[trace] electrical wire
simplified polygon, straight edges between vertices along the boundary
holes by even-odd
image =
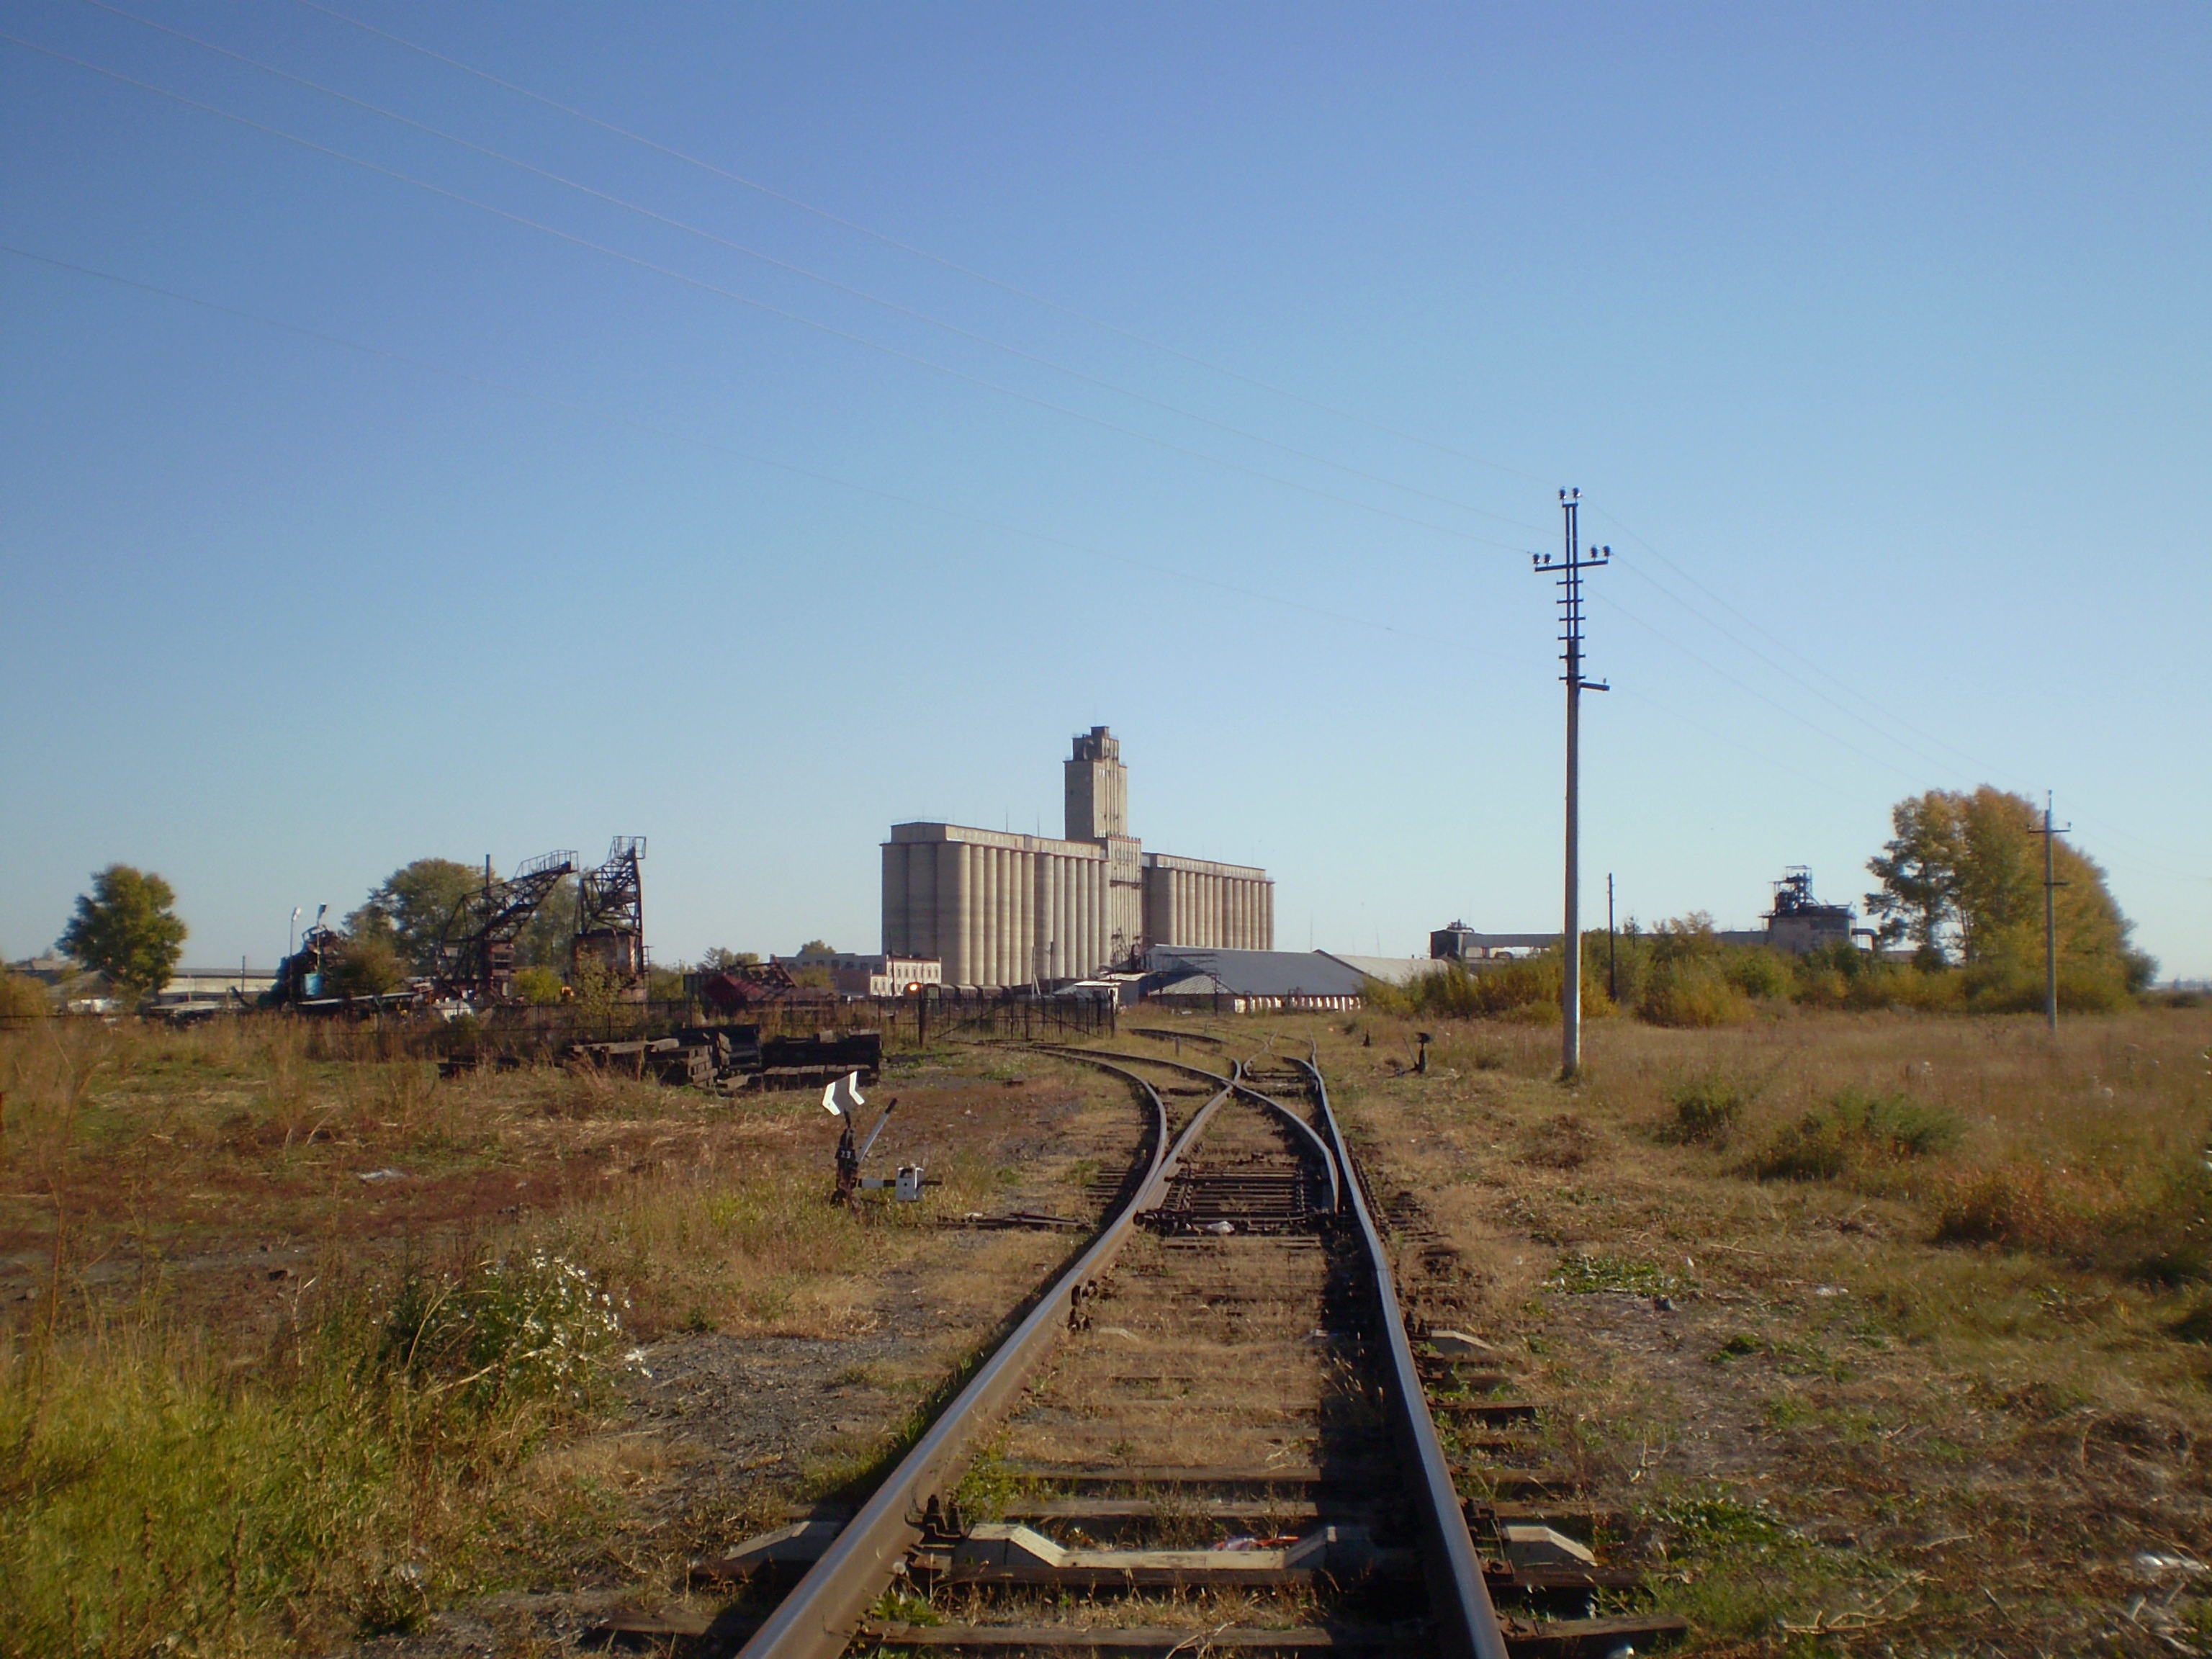
[[[1815,674],[1873,709],[1895,726],[1947,750],[1984,775],[2004,776],[2025,787],[2035,787],[2015,773],[1965,751],[1895,713],[1833,675],[1720,595],[1603,507],[1596,506],[1595,510],[1667,568]],[[1863,716],[1846,708],[1778,664],[1769,665],[1892,742],[1899,741],[1893,733],[1884,732]],[[1740,646],[1757,655],[1756,649],[1738,641]],[[1717,631],[1727,632],[1708,621]]]
[[[933,252],[485,70],[341,12],[319,0],[296,0],[308,9],[729,182],[940,268],[1105,331],[1282,398],[1492,471],[1549,487],[1553,482],[1518,467],[1478,456],[1272,383],[1172,345]]]
[[[1,40],[234,124],[766,313],[1028,404],[1282,488],[1457,539],[1513,552],[1527,551],[1524,548],[1307,484],[1185,446],[997,382],[805,316],[743,293],[377,163],[13,34],[0,32]]]
[[[1874,710],[1899,727],[1967,763],[1972,772],[1930,756],[1852,710],[1735,635],[1710,617],[1698,618],[1774,670],[1894,745],[1957,776],[2003,777],[2032,794],[2038,786],[2017,773],[1965,750],[1884,706],[1821,667],[1704,583],[1601,506],[1594,506],[1595,512],[1613,524],[1662,565],[1816,674]],[[2193,854],[2154,842],[2098,821],[2093,826],[2100,838],[2118,839],[2172,858],[2187,860]],[[1622,568],[1657,588],[1696,617],[1700,613],[1629,561],[1622,560]],[[2212,876],[2186,875],[2163,869],[2160,872],[2179,880],[2212,880]],[[2138,860],[2139,868],[2160,869]]]
[[[1193,573],[1103,547],[1019,526],[1000,519],[769,457],[761,453],[553,393],[548,393],[127,276],[0,242],[0,253],[191,307],[341,349],[814,482],[1044,545],[1065,553],[1097,559],[1315,617],[1351,625],[1407,641],[1465,653],[1466,642]],[[1760,760],[1772,769],[1814,782],[1766,753],[1729,737],[1658,699],[1630,690],[1625,695]]]
[[[487,156],[893,312],[1174,415],[1380,485],[1532,531],[1537,527],[1291,446],[1121,386],[828,277],[627,200],[97,0],[84,3]],[[299,0],[309,9],[639,144],[980,283],[1275,395],[1477,465],[1539,483],[1537,475],[1480,457],[1258,379],[957,263],[335,10],[313,0]],[[1091,424],[1267,482],[1466,540],[1505,549],[1506,544],[1304,485],[990,382],[481,202],[13,36],[2,37],[148,91],[759,309],[800,325]],[[1664,554],[1612,512],[1597,510],[1670,572],[1829,683],[1900,727],[1988,772],[2016,777],[1912,723],[1820,667]],[[1800,677],[1629,562],[1635,574],[1759,661],[1888,743],[1928,763],[1956,771]],[[1904,776],[1911,774],[1838,737],[1724,671],[1622,605],[1599,596],[1609,606],[1724,679],[1829,740]],[[2176,880],[2203,878],[2161,870]]]
[[[1963,775],[1955,766],[1900,740],[1757,649],[1704,615],[1638,566],[1634,561],[1616,556],[1613,562],[1622,570],[1643,581],[1759,661],[1875,734],[1947,775]]]
[[[835,278],[648,207],[179,29],[132,13],[106,0],[79,0],[80,3],[178,40],[274,77],[345,104],[837,292],[1076,380],[1297,459],[1462,512],[1542,536],[1546,528],[1332,459],[1162,399]]]
[[[1722,744],[1755,758],[1773,771],[1779,772],[1820,789],[1833,781],[1820,780],[1778,759],[1771,752],[1747,744],[1641,692],[1626,686],[1609,686],[1608,692],[1641,702]]]
[[[1638,626],[1739,690],[1841,747],[1876,765],[1917,782],[1917,775],[1826,729],[1718,665],[1608,596],[1593,592],[1589,599]]]
[[[537,391],[143,281],[0,242],[0,253],[106,282],[343,349],[798,477],[1091,558],[1095,558],[1327,620],[1353,624],[1414,642],[1464,651],[1465,643],[1166,566],[1124,553],[1022,526],[976,513],[799,465],[570,398]]]
[[[764,468],[1054,549],[1061,553],[1096,559],[1290,611],[1374,631],[1405,641],[1464,652],[1465,642],[1200,574],[935,501],[791,463],[556,394],[546,393],[110,271],[0,242],[0,253],[137,291],[359,355]],[[1766,769],[1819,787],[1826,783],[1786,764],[1771,753],[1738,739],[1656,697],[1626,686],[1613,690],[1755,760]],[[1764,702],[1768,700],[1613,601],[1607,605]],[[2160,874],[2192,884],[2201,878],[2160,871]]]
[[[1539,527],[1444,496],[1291,446],[1108,380],[821,274],[595,187],[297,75],[234,50],[141,16],[102,0],[82,0],[82,3],[276,77],[408,127],[747,257],[962,337],[1178,416],[1277,450],[1297,459],[1478,515],[1497,519],[1516,527],[1538,532]],[[1908,742],[1786,666],[1673,591],[1631,561],[1622,561],[1624,568],[1786,680],[1796,684],[1882,740],[1942,770],[1956,773],[1958,769]],[[1859,699],[1896,726],[1906,730],[1989,772],[2005,773],[1905,720],[1826,672],[1668,557],[1613,514],[1601,507],[1596,509],[1661,564],[1717,605],[1848,695]],[[626,138],[652,145],[653,142],[492,76],[482,76],[494,83],[538,99],[564,112],[603,126]],[[678,157],[753,188],[768,189],[688,156]],[[468,67],[410,43],[399,42],[457,67]],[[1443,448],[1408,432],[1396,434],[1440,450]],[[1808,728],[1839,743],[1843,741],[1818,726],[1807,721]],[[1783,705],[1762,696],[1762,700],[1792,718],[1799,718]],[[839,219],[836,222],[869,234],[867,228]],[[356,22],[322,6],[315,6],[342,21]],[[982,274],[953,267],[981,281],[994,281]],[[1658,635],[1679,649],[1688,650],[1667,635]],[[1691,653],[1703,665],[1717,673],[1717,666]],[[1622,612],[1648,629],[1651,626],[1623,608]],[[1865,750],[1844,744],[1869,759]],[[1050,302],[1024,293],[1023,297]],[[1731,681],[1747,690],[1741,681]]]

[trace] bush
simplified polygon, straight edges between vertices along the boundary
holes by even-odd
[[[550,967],[531,966],[516,972],[514,983],[516,994],[530,1005],[538,1006],[556,1006],[561,1002],[566,988],[558,973]]]
[[[1833,1180],[1844,1175],[1850,1159],[1838,1124],[1826,1114],[1815,1111],[1777,1132],[1751,1164],[1751,1172],[1760,1179],[1779,1179],[1802,1181]]]
[[[335,965],[331,974],[334,989],[341,995],[350,997],[374,997],[398,989],[405,981],[405,967],[388,939],[376,933],[363,933],[347,938],[337,947]]]
[[[2202,1218],[2212,1206],[2212,1175],[2201,1157],[2176,1157],[2154,1179],[2129,1179],[2114,1170],[2080,1166],[2055,1168],[2042,1162],[2015,1161],[1956,1178],[1939,1194],[1937,1242],[1985,1244],[2048,1254],[2170,1289],[2212,1277],[2212,1262],[2201,1239]]]
[[[1954,1146],[1961,1132],[1959,1120],[1949,1109],[1917,1102],[1902,1095],[1877,1096],[1845,1089],[1831,1102],[1780,1130],[1752,1163],[1752,1172],[1762,1179],[1834,1180],[1857,1165],[1896,1163],[1942,1153]]]
[[[1756,1012],[1747,995],[1730,981],[1717,962],[1704,957],[1685,957],[1653,963],[1637,1013],[1648,1023],[1666,1027],[1703,1028],[1743,1023],[1754,1018]]]
[[[2049,1172],[2039,1165],[2014,1165],[1980,1171],[1954,1184],[1940,1205],[1936,1237],[1942,1242],[1994,1243],[2018,1248],[2050,1248],[2074,1231],[2060,1218],[2064,1209],[2053,1191]]]
[[[1735,1081],[1716,1072],[1676,1084],[1668,1096],[1675,1115],[1673,1121],[1662,1126],[1661,1139],[1673,1143],[1725,1146],[1744,1109],[1756,1095]]]
[[[1763,1000],[1778,1000],[1790,997],[1796,988],[1796,978],[1790,962],[1770,948],[1758,947],[1729,951],[1721,961],[1722,973],[1728,982],[1748,997]]]
[[[2169,1334],[2179,1340],[2199,1344],[2212,1344],[2212,1297],[2200,1300],[2167,1327]]]
[[[596,1288],[586,1269],[541,1249],[516,1261],[488,1261],[465,1279],[407,1274],[385,1320],[378,1358],[380,1366],[419,1382],[433,1378],[481,1402],[538,1398],[582,1405],[623,1328],[611,1294]]]
[[[530,1448],[546,1427],[583,1400],[619,1329],[613,1304],[574,1264],[544,1252],[453,1279],[410,1275],[392,1298],[343,1291],[253,1364],[149,1322],[104,1328],[80,1340],[0,1347],[0,1577],[9,1624],[0,1653],[115,1656],[325,1651],[351,1645],[344,1638],[410,1629],[436,1605],[483,1590],[500,1552],[517,1537],[581,1522],[592,1497],[584,1487],[518,1480]]]
[[[43,982],[28,976],[0,972],[0,1018],[14,1019],[46,1017],[52,1012],[52,1005]]]

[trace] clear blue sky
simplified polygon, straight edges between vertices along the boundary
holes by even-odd
[[[123,860],[175,884],[196,963],[274,958],[294,904],[346,907],[410,857],[519,859],[642,832],[654,953],[878,944],[878,842],[909,817],[1055,830],[1067,738],[1097,722],[1122,736],[1136,829],[1154,848],[1267,865],[1279,881],[1279,944],[1410,952],[1454,916],[1497,930],[1557,926],[1560,712],[1550,599],[1528,556],[1558,544],[1556,486],[1576,484],[1616,564],[1594,581],[1585,757],[1587,905],[1616,872],[1624,913],[1752,922],[1784,865],[1810,864],[1823,896],[1856,898],[1895,799],[1931,786],[2051,789],[2167,974],[2212,975],[2212,11],[2201,7],[498,7],[343,0],[339,11],[808,204],[750,189],[290,0],[127,0],[133,13],[544,170],[534,174],[79,0],[4,0],[0,31],[258,124],[249,127],[17,44],[0,41],[0,242],[146,288],[0,253],[0,953],[47,946],[94,868]]]

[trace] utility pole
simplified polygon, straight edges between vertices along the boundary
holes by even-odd
[[[1559,491],[1564,520],[1565,560],[1532,554],[1534,569],[1556,575],[1561,615],[1566,696],[1566,732],[1562,1016],[1562,1079],[1573,1080],[1580,1066],[1581,968],[1578,895],[1579,826],[1579,696],[1583,690],[1609,690],[1606,684],[1584,680],[1582,672],[1583,572],[1609,563],[1610,546],[1583,552],[1578,537],[1578,489]]]
[[[1618,1004],[1617,976],[1617,944],[1614,919],[1614,878],[1611,872],[1607,876],[1608,951],[1608,1000]]]
[[[2042,836],[2045,848],[2044,885],[2045,934],[2045,1010],[2047,1027],[2055,1033],[2057,1024],[2055,918],[2055,890],[2068,884],[2055,879],[2055,836],[2071,831],[2071,826],[2054,827],[2052,820],[2052,796],[2046,791],[2046,807],[2041,828],[2032,832]]]

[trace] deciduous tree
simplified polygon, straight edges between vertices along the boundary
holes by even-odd
[[[1898,803],[1893,809],[1893,837],[1868,866],[1881,885],[1866,898],[1870,913],[1881,918],[1878,938],[1887,945],[1909,940],[1930,962],[1943,960],[1947,938],[1956,920],[1961,834],[1954,794],[1935,791]]]
[[[1898,804],[1893,811],[1893,837],[1868,866],[1882,885],[1867,902],[1885,921],[1881,933],[1887,939],[1909,939],[1932,961],[1948,960],[2027,981],[2039,975],[2044,951],[2040,810],[2023,797],[1984,786],[1972,793],[1934,791]],[[2133,927],[2112,897],[2102,867],[2062,841],[2053,848],[2056,928],[2063,994],[2078,1005],[2100,1003],[2147,984],[2156,964],[2128,942]]]
[[[400,868],[372,890],[363,905],[346,917],[347,933],[357,938],[382,936],[410,972],[427,975],[435,968],[439,945],[449,921],[463,901],[483,887],[483,868],[441,858],[422,858]]]
[[[161,991],[173,974],[189,930],[173,910],[176,895],[168,884],[157,875],[116,863],[96,873],[92,893],[78,897],[73,919],[58,942],[58,949],[82,964],[102,972],[118,989],[133,999]]]
[[[327,970],[333,975],[335,989],[342,995],[363,997],[376,996],[398,988],[406,980],[406,969],[389,939],[379,933],[372,932],[349,936],[338,948],[334,963]]]

